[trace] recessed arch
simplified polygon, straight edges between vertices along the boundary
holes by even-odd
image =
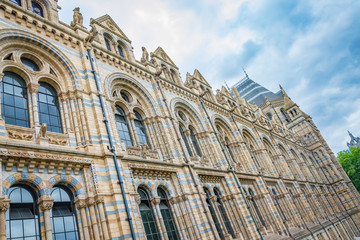
[[[188,116],[193,118],[195,122],[193,122],[192,126],[195,128],[196,132],[200,132],[205,131],[205,126],[204,126],[200,116],[199,114],[191,104],[185,100],[180,98],[175,98],[173,99],[172,99],[170,104],[172,112],[175,113],[177,108],[180,108],[184,110],[188,113]],[[198,123],[196,126],[195,123]]]
[[[32,173],[16,173],[9,176],[3,181],[2,186],[2,192],[3,196],[8,194],[8,190],[13,186],[17,184],[22,184],[30,186],[36,193],[38,196],[49,194],[49,190],[42,178]]]
[[[85,190],[83,189],[82,185],[78,180],[71,176],[62,174],[60,175],[56,175],[50,178],[48,182],[50,183],[49,186],[50,191],[55,185],[61,185],[65,186],[69,189],[70,189],[74,196],[74,198],[80,195],[84,195],[85,194]]]

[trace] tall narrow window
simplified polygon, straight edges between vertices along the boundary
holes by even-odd
[[[33,192],[26,189],[25,186],[17,186],[9,189],[10,207],[6,214],[6,219],[7,239],[32,239],[36,240],[40,239],[39,218],[38,210],[36,205],[37,199],[35,199],[35,195]]]
[[[204,190],[206,194],[206,202],[207,204],[212,217],[217,231],[219,235],[220,239],[225,239],[224,236],[222,229],[217,217],[214,209],[211,203],[210,197],[210,193],[208,189],[206,188],[204,188]]]
[[[51,211],[51,218],[53,238],[55,240],[75,240],[79,239],[78,234],[78,230],[76,218],[76,213],[73,199],[71,194],[67,194],[69,193],[63,189],[59,187],[53,187],[51,193],[51,197],[54,198],[54,203],[53,207]]]
[[[122,57],[124,57],[124,53],[122,48],[119,44],[117,47],[118,49],[119,55]]]
[[[111,47],[110,42],[107,38],[104,38],[107,50],[110,51],[111,51]]]
[[[232,227],[231,224],[231,223],[228,217],[224,206],[222,202],[220,192],[216,189],[214,189],[214,192],[217,197],[217,205],[226,228],[229,234],[234,238],[236,237]]]
[[[152,211],[152,209],[148,194],[143,188],[138,188],[138,192],[140,196],[141,202],[139,206],[140,213],[143,223],[146,235],[147,240],[156,240],[160,239],[159,232],[156,223],[154,215]]]
[[[174,70],[172,68],[170,71],[171,78],[173,82],[177,82],[174,80],[176,79],[176,75]]]
[[[33,13],[34,13],[39,16],[44,17],[43,10],[43,9],[37,2],[33,1],[31,2],[32,6],[32,9]]]
[[[128,146],[132,146],[133,144],[132,139],[130,133],[129,126],[125,113],[122,108],[121,108],[118,106],[116,106],[116,111],[115,115],[117,126],[118,132],[121,140]]]
[[[58,96],[56,90],[49,84],[44,82],[40,82],[40,86],[38,91],[38,95],[39,117],[40,124],[46,123],[47,125],[47,130],[53,132],[62,133],[62,129],[60,113],[59,107]]]
[[[29,127],[30,123],[29,124],[28,101],[28,97],[26,84],[24,80],[18,75],[14,73],[10,72],[4,72],[4,76],[1,85],[1,89],[2,115],[5,120],[5,123],[8,124],[20,126],[25,127]]]
[[[249,189],[250,201],[252,205],[255,210],[255,212],[261,225],[264,226],[265,226],[265,223],[263,218],[259,210],[256,202],[254,198],[254,193],[252,189],[250,187]]]
[[[10,2],[12,2],[20,6],[21,6],[21,0],[10,0]]]
[[[233,161],[234,162],[236,163],[235,158],[233,154],[233,152],[229,145],[229,139],[227,138],[225,138],[225,142],[226,148],[227,149],[229,154]]]
[[[194,148],[198,156],[201,157],[202,155],[199,144],[198,143],[198,142],[193,130],[191,129],[193,128],[188,129],[190,130],[190,138]]]
[[[173,217],[167,197],[167,196],[164,190],[160,188],[158,188],[157,191],[159,198],[160,196],[161,201],[159,206],[160,208],[161,213],[165,226],[168,236],[168,238],[172,240],[176,240],[180,239],[178,235],[178,233]]]
[[[134,121],[135,127],[139,141],[140,146],[141,145],[146,144],[150,147],[150,142],[149,144],[148,138],[146,133],[146,129],[141,116],[138,112],[134,111],[134,116],[135,114]]]
[[[192,156],[193,156],[192,153],[191,149],[190,148],[188,140],[182,127],[183,126],[179,126],[179,130],[181,135],[184,142],[189,155]]]

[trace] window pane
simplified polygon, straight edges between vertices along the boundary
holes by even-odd
[[[59,233],[61,234],[56,234],[55,236],[55,240],[65,240],[66,238],[65,237],[65,233]]]
[[[53,220],[54,222],[54,226],[55,232],[64,232],[65,228],[64,230],[63,218],[61,217],[54,217]]]
[[[65,228],[67,232],[74,231],[75,229],[74,225],[74,221],[73,216],[68,216],[70,217],[64,217],[65,227]]]
[[[31,236],[36,235],[35,227],[35,223],[33,219],[29,220],[24,220],[24,236]]]
[[[11,221],[11,236],[12,238],[17,237],[21,237],[23,236],[22,231],[22,221],[20,220],[15,220]]]
[[[4,93],[14,94],[12,93],[14,93],[13,86],[14,85],[5,84],[4,82]],[[21,94],[21,88],[16,88],[18,92],[19,91]]]

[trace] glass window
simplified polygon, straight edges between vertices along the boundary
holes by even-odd
[[[178,114],[181,120],[186,121],[186,118],[184,114],[182,113],[184,112],[179,111]]]
[[[47,124],[47,130],[53,132],[62,133],[62,127],[60,113],[57,93],[55,89],[49,84],[44,82],[40,82],[40,85],[37,96],[38,98],[38,106],[39,118],[40,124],[45,123]]]
[[[104,38],[107,50],[110,51],[111,51],[111,47],[110,42],[107,38]]]
[[[229,145],[229,139],[227,138],[225,138],[225,143],[227,151],[228,149],[228,154],[229,152],[231,159],[232,157],[233,162],[236,162],[235,159],[233,152]]]
[[[35,195],[30,192],[26,187],[21,186],[17,186],[9,189],[9,197],[11,200],[9,209],[6,213],[6,219],[7,239],[33,239],[40,240],[39,217],[38,210],[36,205],[37,199],[34,198]]]
[[[176,240],[180,239],[178,235],[178,231],[176,227],[170,207],[167,197],[167,196],[164,190],[160,188],[158,188],[157,191],[158,195],[160,198],[161,199],[160,204],[160,209],[161,213],[169,239]]]
[[[14,73],[10,72],[4,72],[4,76],[1,83],[1,87],[2,115],[5,120],[5,124],[18,125],[16,126],[29,127],[30,125],[29,121],[28,104],[28,97],[26,84],[24,80],[18,75]]]
[[[77,222],[73,200],[70,196],[73,194],[68,194],[68,192],[62,188],[56,186],[52,188],[51,195],[54,199],[54,203],[53,207],[51,211],[51,219],[53,238],[55,240],[75,240],[79,239],[78,234]]]
[[[251,205],[255,211],[255,215],[258,222],[263,226],[265,226],[265,223],[263,218],[260,212],[256,202],[254,198],[254,193],[252,189],[250,188],[249,187],[248,192],[249,192]]]
[[[130,133],[129,126],[125,113],[122,108],[121,108],[118,106],[116,106],[116,110],[115,117],[118,131],[121,141],[122,141],[128,146],[132,146],[133,144],[132,139]]]
[[[206,194],[206,202],[207,204],[212,217],[216,228],[219,235],[220,239],[225,239],[220,223],[216,215],[215,210],[212,205],[210,199],[210,193],[208,189],[206,188],[204,188],[204,190]]]
[[[44,17],[43,10],[41,6],[37,2],[33,1],[31,2],[32,6],[32,9],[33,13],[34,13],[39,16]]]
[[[124,57],[124,55],[122,47],[121,47],[119,44],[117,48],[118,48],[119,55],[122,57]]]
[[[135,116],[134,119],[135,128],[138,136],[140,146],[141,145],[146,144],[150,147],[150,142],[149,144],[148,138],[146,133],[146,129],[141,116],[138,112],[134,111]]]
[[[20,6],[21,6],[21,0],[10,0],[10,2],[12,2]]]
[[[141,201],[139,207],[140,213],[145,231],[147,240],[160,240],[159,232],[156,223],[152,208],[147,192],[142,188],[138,188],[138,192],[140,196]]]
[[[202,155],[199,144],[198,143],[198,142],[193,130],[190,127],[189,131],[190,129],[190,138],[194,148],[197,154],[197,155],[201,157]]]
[[[175,82],[176,76],[175,78],[176,75],[174,70],[172,69],[171,68],[170,74],[173,82]]]
[[[29,69],[33,71],[38,71],[40,70],[39,67],[34,61],[30,59],[25,57],[21,57],[21,60],[24,65]]]
[[[179,125],[179,130],[181,135],[184,142],[189,155],[192,156],[193,156],[192,153],[191,149],[190,148],[189,143],[186,136],[184,131],[182,127],[180,126]]]
[[[221,200],[221,196],[219,191],[216,189],[214,189],[214,192],[217,197],[217,205],[226,228],[229,234],[232,235],[233,238],[236,238],[235,234],[231,225],[231,223],[228,217],[224,206]]]
[[[130,103],[130,100],[126,93],[125,94],[122,90],[120,93],[120,94],[123,99],[127,102]]]

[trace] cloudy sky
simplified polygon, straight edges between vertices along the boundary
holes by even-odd
[[[72,19],[72,10],[79,6],[84,17],[84,25],[88,26],[90,19],[109,14],[132,41],[136,58],[141,59],[141,46],[145,46],[150,53],[160,46],[164,49],[180,69],[183,78],[197,68],[215,89],[220,88],[226,81],[230,87],[243,77],[242,67],[245,68],[250,78],[274,92],[279,90],[278,84],[282,85],[292,99],[307,113],[311,115],[335,154],[345,148],[348,140],[347,129],[359,136],[360,130],[360,1],[356,0],[270,0],[150,0],[127,1],[123,0],[60,0],[60,19],[69,24]]]

